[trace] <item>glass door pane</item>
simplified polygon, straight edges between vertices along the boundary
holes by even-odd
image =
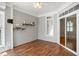
[[[60,44],[64,45],[65,47],[65,18],[61,18],[63,19],[60,19]]]
[[[66,46],[74,51],[76,51],[76,15],[73,15],[66,18]]]

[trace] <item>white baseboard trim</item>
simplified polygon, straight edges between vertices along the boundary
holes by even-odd
[[[39,39],[37,40],[41,40],[50,42],[58,43],[54,41],[53,40],[51,41],[49,40]]]
[[[71,52],[76,55],[79,55],[77,53],[70,49],[65,46],[64,46],[59,43],[58,44]]]

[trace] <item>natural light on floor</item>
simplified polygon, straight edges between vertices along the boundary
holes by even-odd
[[[4,52],[0,54],[0,56],[7,56],[9,54],[6,52]]]

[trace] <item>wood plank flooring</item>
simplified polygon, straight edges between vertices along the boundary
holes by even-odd
[[[55,43],[44,41],[40,40],[36,40],[31,42],[15,47],[16,48],[12,49],[5,52],[7,52],[7,56],[76,56],[74,54],[69,51],[65,49],[59,45]]]

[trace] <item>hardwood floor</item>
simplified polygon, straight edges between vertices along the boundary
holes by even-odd
[[[15,47],[14,49],[13,49],[6,51],[9,57],[10,56],[76,56],[74,54],[69,51],[65,49],[59,45],[55,43],[44,41],[40,40],[36,40],[31,42]]]

